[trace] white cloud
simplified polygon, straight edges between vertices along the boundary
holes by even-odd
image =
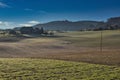
[[[28,21],[28,22],[23,24],[19,24],[19,26],[24,26],[28,27],[41,23],[38,21]]]
[[[2,2],[0,2],[0,7],[2,8],[11,7],[6,4]]]
[[[39,21],[35,21],[33,20],[34,21],[29,21],[25,23],[20,23],[22,24],[13,22],[5,21],[0,21],[0,29],[5,29],[17,27],[24,27],[22,26],[28,27],[41,23]]]
[[[0,21],[0,26],[10,26],[8,25],[12,23],[10,22],[6,22]]]
[[[25,23],[27,24],[19,24],[19,26],[22,26],[29,27],[33,25],[29,24]]]
[[[0,25],[4,22],[0,21]]]
[[[41,22],[37,21],[30,21],[27,23],[34,24],[39,24]]]
[[[17,26],[18,25],[13,22],[4,21],[0,21],[0,28],[4,29],[8,28],[12,28]]]

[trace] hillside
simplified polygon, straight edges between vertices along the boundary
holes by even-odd
[[[101,28],[107,30],[113,30],[120,29],[120,17],[114,17],[107,19],[107,21],[106,22],[98,21],[78,21],[74,22],[66,20],[64,21],[54,21],[46,23],[43,23],[32,26],[30,27],[37,28],[41,28],[42,27],[46,30],[53,30],[68,31],[75,31],[84,30],[88,29],[86,30],[93,29],[97,29]],[[14,30],[20,30],[21,27],[15,27]]]
[[[120,27],[120,17],[112,17],[114,18],[109,18],[107,22],[107,24],[112,25],[119,25]]]
[[[102,27],[106,26],[105,25],[105,23],[104,22],[92,21],[81,21],[73,22],[69,21],[65,20],[67,21],[55,21],[42,24],[39,24],[32,27],[37,27],[38,28],[42,27],[46,30],[58,30],[71,31],[77,31],[83,29],[92,29]]]
[[[120,29],[120,17],[115,17],[108,19],[107,24],[108,26],[107,27],[114,29]]]
[[[57,60],[39,59],[28,59],[24,58],[24,59],[19,58],[9,59],[11,58],[6,59],[2,58],[2,59],[0,58],[1,65],[0,74],[0,80],[120,80],[120,67],[108,66],[102,65],[98,65],[85,63],[73,62],[61,61]]]

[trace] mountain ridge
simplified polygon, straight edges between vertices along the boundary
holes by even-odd
[[[94,30],[98,29],[111,30],[120,29],[120,17],[114,17],[107,19],[107,21],[106,22],[100,21],[92,21],[88,20],[82,21],[73,21],[75,22],[66,20],[58,21],[53,21],[45,23],[38,24],[33,26],[30,26],[30,27],[42,29],[40,28],[43,27],[45,31],[46,30],[51,30],[66,31],[73,31],[88,30]],[[22,27],[17,27],[13,29],[18,30]]]
[[[61,30],[70,31],[74,31],[84,29],[90,29],[97,28],[105,26],[105,23],[104,22],[96,21],[78,21],[74,22],[66,20],[64,21],[54,21],[42,24],[38,24],[32,27],[37,28],[43,27],[45,30]]]

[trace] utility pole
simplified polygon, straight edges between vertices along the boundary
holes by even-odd
[[[103,31],[101,29],[101,34],[100,45],[100,51],[102,54],[103,50]]]

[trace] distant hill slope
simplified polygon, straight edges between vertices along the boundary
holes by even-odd
[[[106,26],[105,25],[105,23],[104,22],[92,21],[81,21],[73,22],[69,21],[65,20],[67,21],[55,21],[42,24],[39,24],[32,27],[42,28],[40,27],[42,27],[46,30],[58,30],[71,31],[75,31],[83,29],[92,29],[102,27]]]
[[[113,18],[109,18],[107,22],[107,24],[112,25],[116,25],[120,26],[120,17],[111,17]]]
[[[120,17],[112,17],[114,18],[109,18],[106,22],[94,21],[79,21],[75,22],[64,20],[66,21],[54,21],[46,23],[40,24],[34,25],[36,26],[32,26],[30,27],[37,28],[41,28],[42,27],[46,30],[54,30],[69,31],[78,31],[82,29],[82,30],[95,29],[102,28],[107,30],[120,29]],[[18,30],[22,27],[17,27],[13,29]]]

